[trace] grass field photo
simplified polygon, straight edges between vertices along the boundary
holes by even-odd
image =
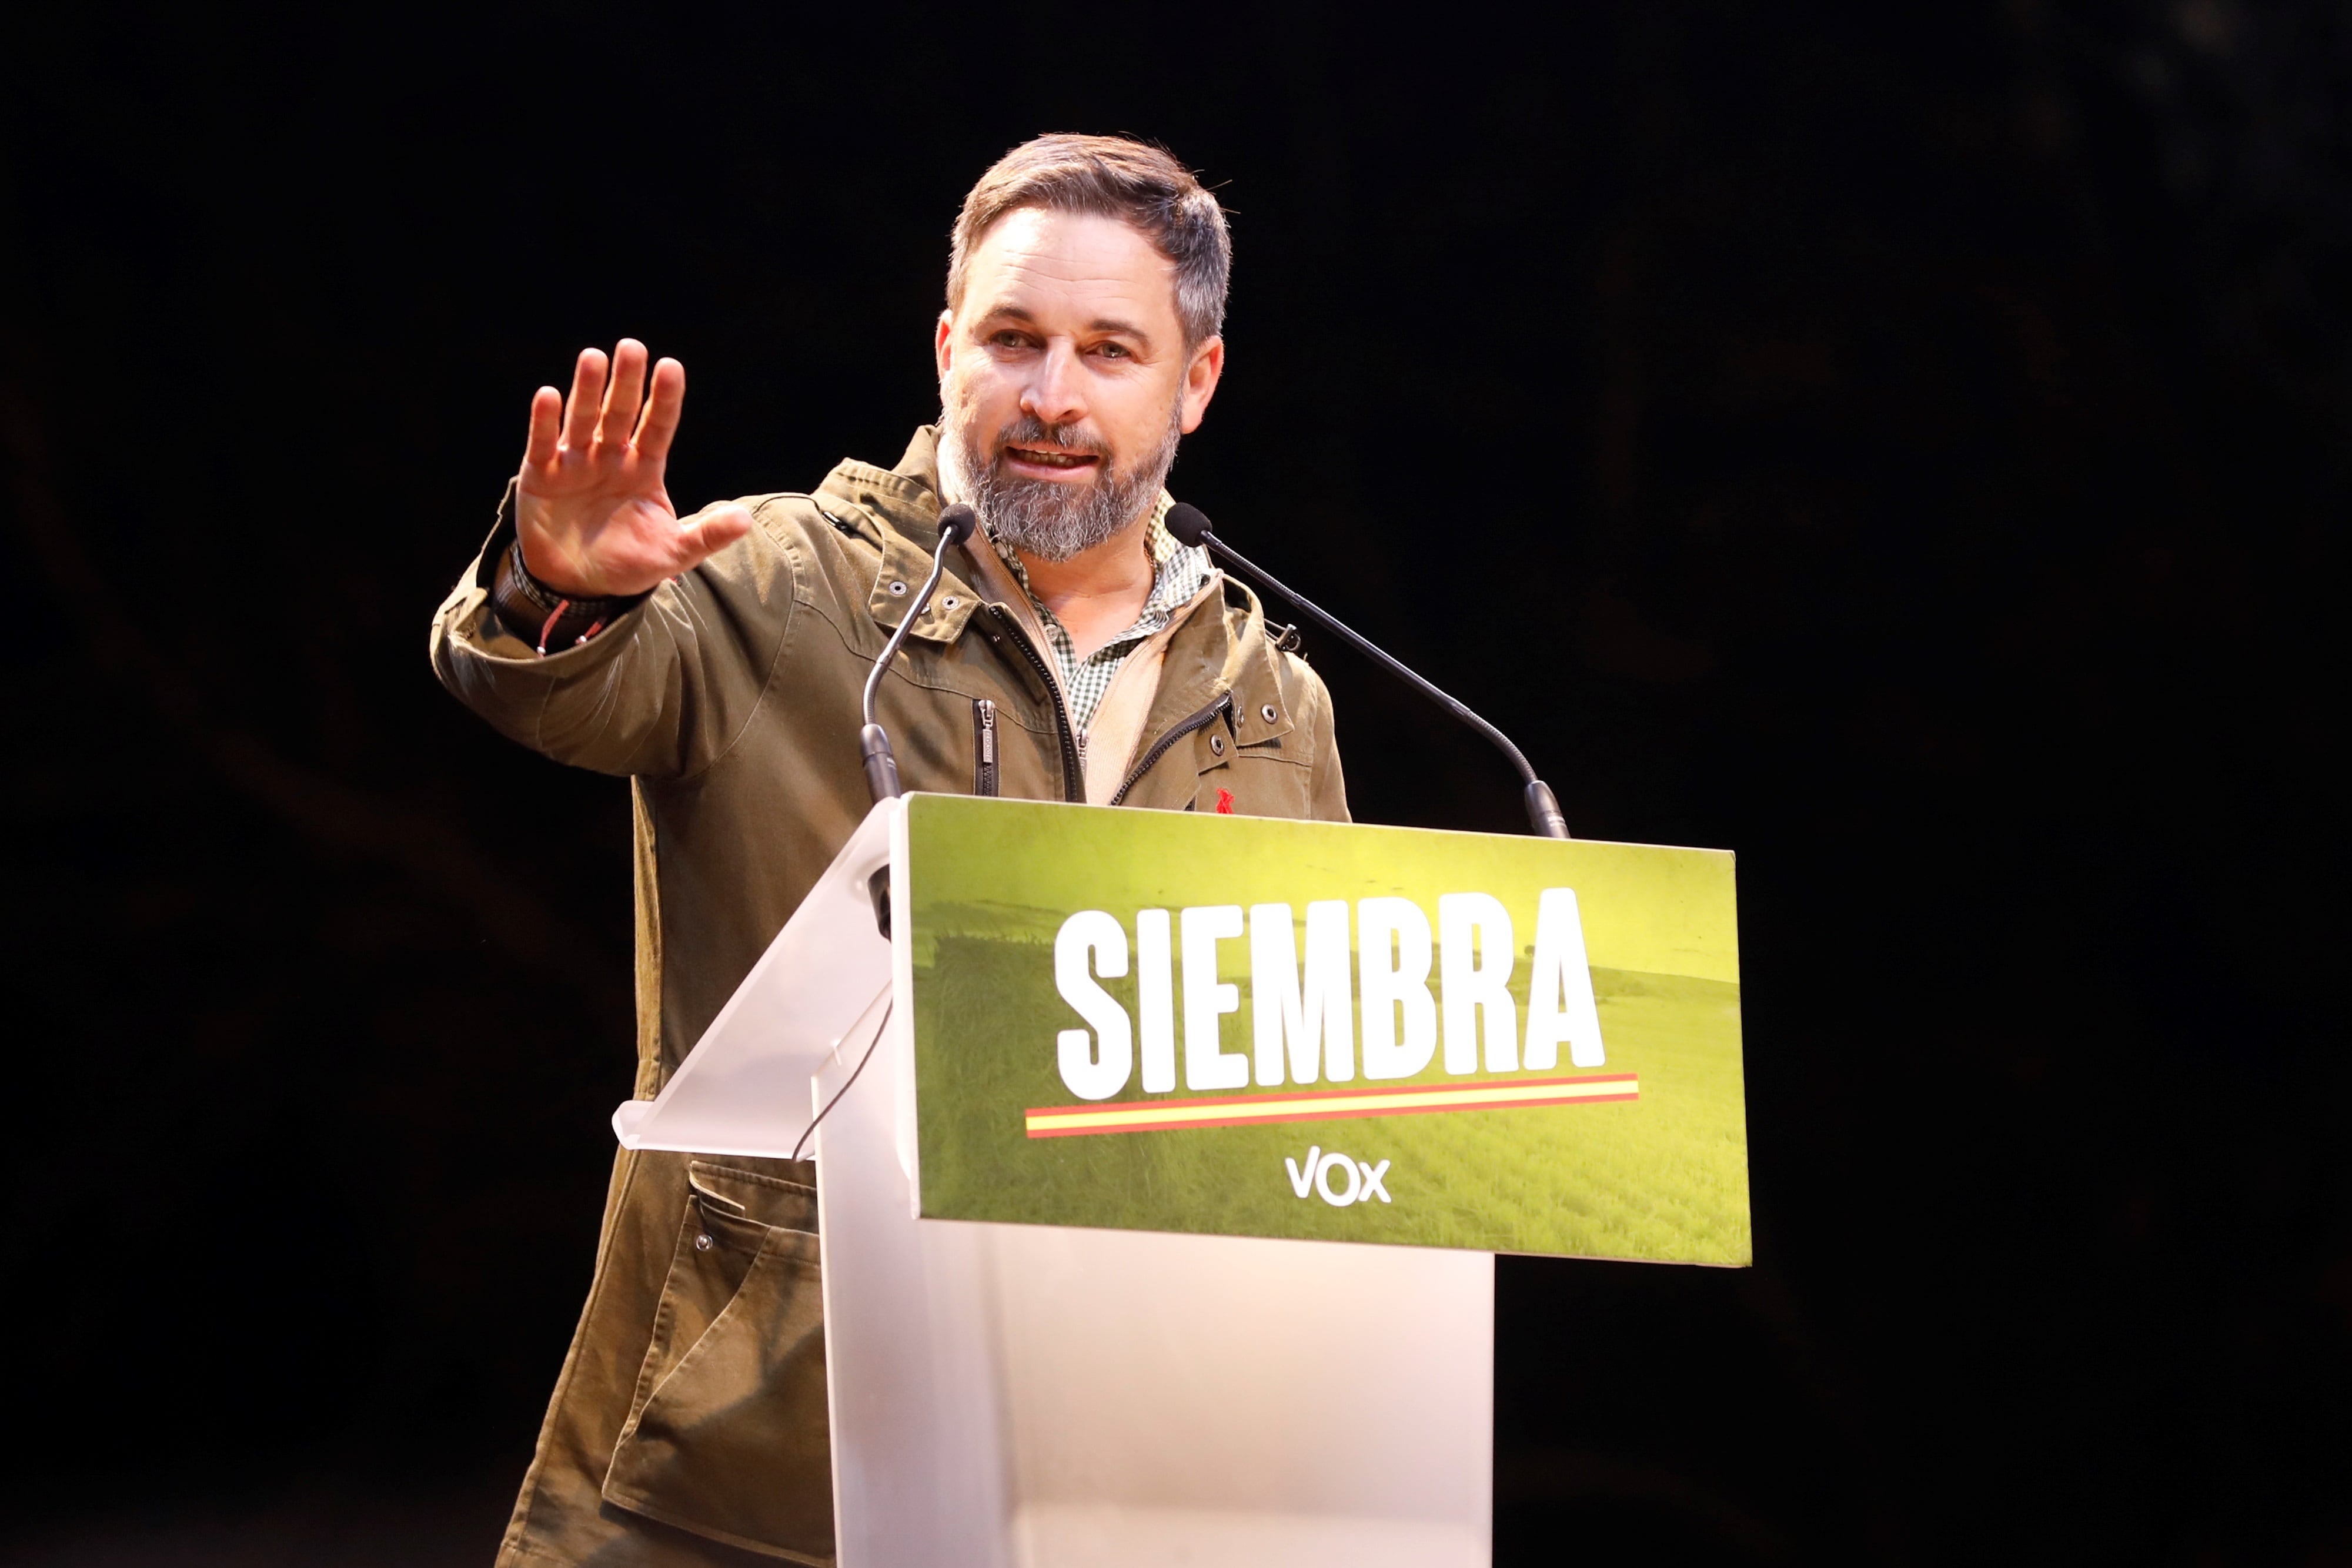
[[[908,817],[921,1211],[929,1217],[1420,1245],[1740,1266],[1751,1259],[1736,937],[1729,855],[1706,852],[919,797]],[[1057,1033],[1084,1024],[1056,988],[1054,937],[1075,911],[1106,910],[1133,936],[1139,909],[1405,896],[1433,913],[1442,893],[1491,893],[1512,915],[1517,950],[1509,991],[1525,1021],[1538,894],[1548,885],[1578,891],[1606,1063],[1538,1071],[1446,1073],[1442,1054],[1408,1081],[1244,1088],[1222,1095],[1144,1092],[1136,1080],[1097,1106],[1076,1099],[1057,1071]],[[1076,1114],[1188,1108],[1213,1123],[1270,1103],[1294,1120],[1042,1135]],[[1239,988],[1239,1009],[1222,1017],[1222,1049],[1250,1051],[1254,999],[1246,941],[1223,943],[1219,978]],[[1496,1109],[1427,1109],[1471,1088],[1564,1100]],[[1136,1018],[1138,967],[1100,986]],[[1424,1103],[1406,1114],[1353,1103]]]

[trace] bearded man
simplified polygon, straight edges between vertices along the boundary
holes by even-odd
[[[1049,135],[1009,152],[970,192],[957,222],[935,350],[943,413],[890,468],[845,460],[812,492],[757,496],[677,517],[662,480],[683,404],[684,368],[631,340],[579,356],[568,400],[548,386],[532,399],[526,455],[483,551],[434,621],[432,660],[446,687],[504,734],[560,761],[629,778],[635,811],[638,1098],[655,1096],[871,805],[856,745],[862,683],[927,573],[943,504],[971,504],[982,530],[949,552],[949,573],[883,684],[878,709],[908,789],[1345,821],[1328,695],[1249,593],[1167,532],[1165,475],[1220,384],[1230,243],[1218,204],[1164,151],[1128,140]],[[834,1546],[813,1163],[622,1151],[614,1166],[593,1284],[500,1553],[500,1564],[831,1563]]]

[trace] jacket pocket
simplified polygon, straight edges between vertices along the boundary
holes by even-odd
[[[605,1479],[604,1498],[617,1507],[748,1550],[801,1563],[831,1563],[834,1549],[828,1418],[814,1190],[800,1182],[698,1160],[689,1164],[690,1193],[631,1407]]]
[[[982,796],[998,795],[998,713],[993,700],[982,697],[974,699],[975,750],[973,794]]]

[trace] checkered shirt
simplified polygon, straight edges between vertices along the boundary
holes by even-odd
[[[1164,519],[1174,500],[1164,490],[1145,528],[1145,544],[1154,562],[1153,586],[1137,620],[1083,661],[1077,659],[1069,632],[1035,594],[1017,552],[992,538],[992,542],[1024,591],[1046,634],[1074,727],[1082,748],[1092,719],[1120,666],[1138,646],[1168,625],[1176,612],[1196,596],[1211,577],[1213,567],[1205,548],[1181,545],[1167,529]]]

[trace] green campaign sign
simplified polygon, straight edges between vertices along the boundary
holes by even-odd
[[[1721,852],[918,794],[908,801],[906,931],[912,967],[920,1213],[932,1218],[1171,1230],[1738,1265],[1751,1261],[1733,858]]]

